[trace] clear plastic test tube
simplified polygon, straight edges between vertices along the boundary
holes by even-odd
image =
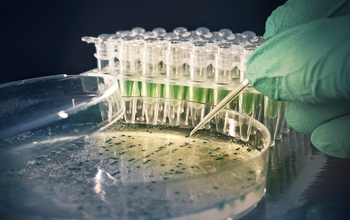
[[[168,47],[166,51],[166,74],[167,78],[173,80],[177,79],[181,79],[182,75],[182,71],[181,70],[183,62],[182,57],[183,57],[181,48],[181,44],[180,40],[176,39],[173,39],[168,42]]]
[[[135,52],[135,55],[134,55],[137,61],[136,72],[136,73],[141,74],[142,72],[142,53],[144,41],[144,36],[142,35],[136,35],[134,36],[133,37],[133,43]]]
[[[118,45],[119,47],[121,36],[122,38],[121,34],[112,34],[110,38],[109,39],[110,44],[111,48],[111,53],[113,53],[113,58],[111,60],[110,66],[114,73],[115,72],[116,72],[118,68],[117,69],[118,61]]]
[[[215,61],[214,65],[215,69],[215,82],[218,84],[230,84],[232,81],[232,70],[234,66],[233,65],[234,54],[232,49],[232,45],[228,43],[220,43],[217,48],[217,52],[215,57]]]
[[[168,40],[166,40],[164,36],[158,36],[156,39],[158,40],[158,44],[160,49],[160,60],[159,64],[160,68],[160,73],[161,75],[165,75],[166,73],[166,53],[168,46]]]
[[[248,60],[250,56],[257,48],[257,46],[255,45],[248,45],[243,48],[243,56],[241,60],[240,78],[241,83],[245,78],[246,80],[246,65]]]
[[[217,50],[217,44],[213,41],[209,39],[205,41],[207,46],[206,45],[206,50],[208,55],[207,64],[207,71],[208,79],[213,80],[215,75],[215,69],[214,67],[215,57]]]
[[[234,66],[232,70],[232,78],[240,78],[240,71],[242,67],[241,66],[241,62],[243,50],[242,46],[240,45],[236,42],[232,42],[231,44],[233,53],[234,54],[233,59],[233,66]]]
[[[145,40],[144,45],[142,63],[143,64],[142,75],[148,78],[154,78],[159,76],[160,74],[160,68],[159,64],[160,60],[160,47],[158,44],[158,40],[155,38],[149,38]]]
[[[110,70],[110,61],[114,55],[114,51],[110,44],[109,44],[108,40],[111,36],[107,34],[102,34],[97,37],[98,38],[90,37],[83,37],[82,40],[88,43],[94,43],[96,48],[96,53],[93,55],[96,57],[97,61],[98,70],[101,72],[109,72]]]
[[[240,112],[254,118],[258,115],[260,115],[261,107],[260,108],[261,104],[256,102],[261,102],[261,97],[259,100],[260,94],[250,86],[250,89],[249,87],[240,94],[239,99],[239,112]],[[246,79],[246,64],[249,58],[254,51],[258,47],[254,46],[245,46],[243,50],[243,57],[241,58],[240,79],[241,82]],[[241,130],[241,134],[244,138],[244,139],[248,140],[251,133],[255,133],[257,131],[253,129],[252,128],[249,122],[246,123],[242,123],[246,125],[244,127],[242,124]]]
[[[182,73],[181,74],[185,77],[190,76],[190,71],[189,66],[190,60],[190,56],[192,48],[192,41],[188,38],[180,38],[180,45],[182,52],[182,58],[183,62],[182,69],[181,68]]]
[[[125,36],[121,38],[120,47],[118,47],[118,56],[119,60],[120,74],[125,75],[135,75],[137,72],[137,58],[135,55],[135,48],[134,41],[133,43],[134,38],[130,36]]]
[[[190,77],[191,81],[199,82],[203,82],[207,80],[207,59],[208,59],[206,47],[206,42],[202,41],[197,41],[193,43],[193,45],[192,50],[190,58]]]

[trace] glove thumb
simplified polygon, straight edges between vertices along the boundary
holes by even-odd
[[[342,158],[350,158],[350,137],[349,132],[350,118],[350,114],[347,114],[329,121],[322,124],[315,129],[311,136],[311,141],[314,145],[317,148],[324,153],[331,156]]]

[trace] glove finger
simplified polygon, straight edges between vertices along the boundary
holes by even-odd
[[[289,102],[287,108],[285,112],[285,118],[287,123],[295,130],[301,133],[310,135],[322,124],[333,119],[338,117],[342,115],[350,114],[350,104],[347,100],[342,102],[312,104],[308,104],[297,102]]]
[[[327,0],[290,0],[283,5],[277,8],[269,17],[266,22],[266,29],[264,37],[267,40],[275,35],[288,29],[311,21],[317,19],[326,18],[332,15],[346,4],[350,3],[349,1],[346,3],[346,0],[335,0],[331,1]]]
[[[267,41],[252,54],[248,60],[246,75],[251,85],[257,90],[271,98],[277,100],[297,101],[308,103],[328,102],[335,99],[350,99],[350,57],[350,28],[348,28],[350,21],[350,15],[329,19],[321,19],[290,29],[279,34]]]
[[[350,158],[350,137],[349,133],[350,129],[350,114],[337,118],[327,122],[323,124],[316,128],[316,130],[312,133],[311,137],[311,141],[315,147],[324,153],[331,156],[343,158]]]

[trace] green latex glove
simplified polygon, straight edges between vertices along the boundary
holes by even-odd
[[[319,149],[328,155],[345,158],[350,158],[350,0],[290,0],[284,5],[275,10],[266,22],[266,30],[264,37],[267,41],[253,53],[247,64],[247,76],[252,86],[262,93],[273,99],[290,101],[285,113],[285,118],[290,126],[301,133],[310,134],[312,143]]]

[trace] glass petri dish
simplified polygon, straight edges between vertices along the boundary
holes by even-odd
[[[120,94],[117,81],[114,77],[100,74],[91,74],[71,75],[57,75],[37,78],[13,82],[0,85],[0,157],[1,163],[0,168],[14,162],[18,165],[18,161],[24,161],[53,150],[59,147],[63,147],[77,140],[85,138],[94,132],[101,130],[121,118],[124,111],[124,103]]]
[[[243,216],[255,207],[264,196],[268,163],[270,135],[266,127],[256,120],[232,110],[223,110],[201,130],[191,137],[187,136],[191,129],[213,106],[194,102],[159,98],[123,97],[125,106],[123,118],[104,130],[61,150],[46,153],[27,161],[25,167],[17,168],[8,167],[0,172],[0,208],[13,215],[48,218],[95,219],[223,219],[231,217],[237,218]]]

